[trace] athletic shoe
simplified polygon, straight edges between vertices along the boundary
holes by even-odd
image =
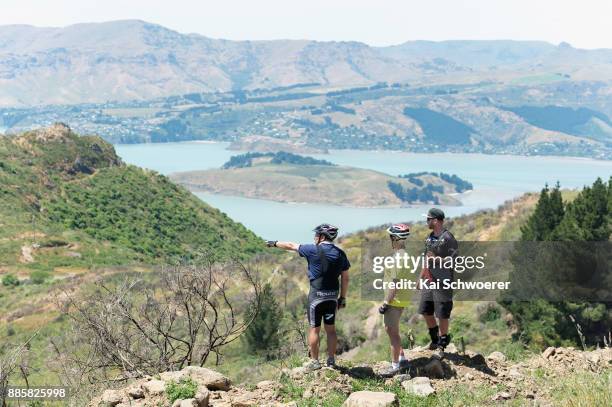
[[[318,360],[311,360],[303,366],[308,371],[312,371],[321,369],[322,366]]]
[[[439,340],[437,346],[437,348],[442,350],[442,351],[450,344],[451,340],[451,335],[449,334],[441,336],[440,335]]]
[[[326,367],[335,368],[336,368],[335,358],[328,358],[326,362]]]
[[[400,372],[400,368],[399,366],[397,367],[390,366],[380,371],[379,374],[382,378],[383,377],[387,378],[392,377]]]

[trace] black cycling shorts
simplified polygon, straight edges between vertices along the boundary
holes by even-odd
[[[322,319],[325,325],[334,325],[337,307],[337,300],[323,300],[325,301],[312,302],[309,304],[308,315],[308,320],[311,327],[320,327]]]
[[[308,296],[308,319],[310,327],[317,327],[321,326],[321,319],[327,325],[335,325],[335,318],[337,307],[337,299],[339,293],[337,289],[329,290],[317,289],[312,286]]]
[[[433,301],[421,299],[419,306],[419,314],[426,315],[434,315],[438,318],[445,319],[449,319],[450,317],[453,306],[453,301]]]

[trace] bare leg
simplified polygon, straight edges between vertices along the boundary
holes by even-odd
[[[319,354],[319,337],[320,327],[309,327],[309,334],[308,338],[310,354],[311,359],[318,360]]]
[[[336,332],[335,325],[330,325],[324,324],[324,328],[327,335],[327,348],[328,358],[335,358],[336,351],[337,345],[337,336]]]
[[[436,326],[437,324],[435,317],[432,315],[423,315],[424,318],[428,328],[432,328]],[[447,326],[448,328],[448,323]]]
[[[443,336],[448,334],[449,326],[449,319],[439,319],[439,327],[440,335]]]
[[[401,344],[401,340],[399,330],[399,326],[394,327],[386,326],[385,328],[390,340],[392,359],[393,362],[398,363],[400,354],[403,354],[403,350]]]

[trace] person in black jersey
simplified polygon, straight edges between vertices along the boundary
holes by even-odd
[[[314,244],[299,244],[291,242],[271,241],[267,242],[268,247],[276,247],[287,250],[295,251],[307,260],[308,266],[308,276],[310,283],[310,291],[308,297],[308,319],[310,326],[308,340],[311,360],[306,367],[310,370],[320,369],[321,365],[318,359],[319,353],[319,337],[322,320],[327,337],[328,352],[327,365],[331,367],[335,366],[335,356],[337,341],[335,326],[335,318],[337,310],[345,307],[349,281],[348,271],[350,264],[344,251],[332,243],[337,236],[338,228],[328,224],[321,224],[315,228]]]
[[[437,208],[431,208],[427,214],[427,224],[431,232],[426,239],[424,252],[428,259],[427,264],[423,269],[420,278],[423,280],[440,282],[445,280],[454,281],[454,271],[452,266],[448,267],[442,260],[451,257],[456,257],[458,253],[458,244],[454,236],[444,226],[445,213]],[[453,304],[453,289],[440,289],[424,289],[421,294],[419,312],[424,318],[428,328],[431,340],[428,348],[432,350],[438,349],[442,351],[450,344],[451,338],[449,331],[449,321]],[[435,322],[437,316],[439,323]]]

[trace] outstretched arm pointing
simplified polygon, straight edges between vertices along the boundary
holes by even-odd
[[[266,243],[268,247],[277,247],[286,250],[294,251],[298,251],[299,247],[299,244],[292,242],[272,241],[267,241],[267,243]]]

